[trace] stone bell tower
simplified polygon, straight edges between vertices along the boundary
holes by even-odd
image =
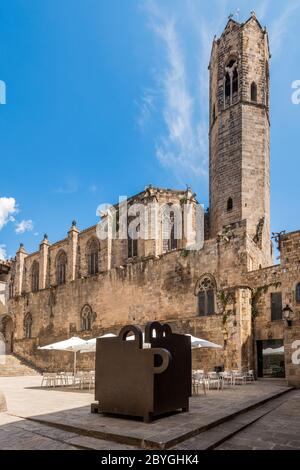
[[[210,218],[211,237],[216,237],[225,225],[244,220],[247,220],[247,233],[262,251],[263,265],[271,264],[270,223],[270,185],[269,144],[270,136],[269,99],[269,63],[270,55],[267,31],[261,27],[253,11],[250,18],[244,23],[239,23],[230,18],[224,31],[219,39],[214,39],[209,67],[210,73]]]

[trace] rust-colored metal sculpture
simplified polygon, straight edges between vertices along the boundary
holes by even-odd
[[[190,337],[173,333],[169,325],[156,322],[146,324],[145,335],[145,343],[151,343],[143,346],[143,338],[141,329],[137,326],[129,325],[122,328],[118,337],[97,339],[96,356],[96,381],[95,398],[100,404],[92,404],[92,411],[140,417],[146,422],[150,422],[153,417],[180,409],[188,411],[191,392],[191,346]],[[128,341],[126,339],[129,333],[133,333],[136,339]]]

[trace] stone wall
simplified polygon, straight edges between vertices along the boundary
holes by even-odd
[[[14,295],[18,296],[32,292],[32,270],[34,263],[39,265],[39,290],[57,286],[57,260],[60,253],[65,253],[67,261],[66,268],[66,278],[68,283],[80,278],[85,278],[89,276],[88,269],[88,248],[93,239],[99,244],[98,264],[98,271],[103,274],[111,269],[126,265],[137,260],[128,257],[128,241],[117,236],[111,240],[99,240],[97,236],[97,225],[81,231],[76,226],[75,220],[66,238],[51,244],[46,234],[39,247],[39,251],[29,254],[25,251],[25,247],[21,245],[12,264],[10,279],[13,289]],[[134,203],[144,207],[147,221],[147,229],[145,229],[145,236],[138,240],[138,259],[145,259],[162,255],[165,251],[163,242],[164,234],[164,227],[161,218],[161,213],[152,211],[152,206],[155,202],[161,209],[167,205],[177,205],[179,219],[182,219],[182,232],[177,242],[177,249],[183,249],[195,242],[196,236],[195,228],[196,224],[195,216],[197,203],[194,193],[189,189],[182,191],[148,187],[146,190],[127,200],[129,215]],[[184,213],[184,204],[189,204],[189,216]],[[186,233],[187,221],[188,217],[191,223],[189,233]],[[118,203],[113,209],[120,214]],[[121,221],[116,222],[120,229]],[[108,219],[104,217],[103,223]]]
[[[289,385],[300,389],[300,323],[299,318],[293,322],[291,327],[285,326],[284,338],[285,358],[285,366],[287,379]]]
[[[6,282],[4,282],[0,281],[0,315],[6,313],[6,308],[7,290],[7,286]]]
[[[38,351],[37,347],[77,335],[88,339],[109,332],[117,333],[124,324],[137,324],[144,326],[146,322],[156,320],[171,323],[175,331],[189,333],[223,345],[225,349],[216,351],[202,350],[193,351],[193,366],[209,371],[220,364],[228,368],[253,368],[256,361],[255,345],[257,340],[284,338],[284,320],[271,321],[271,292],[282,292],[283,303],[292,306],[296,321],[300,316],[300,304],[296,302],[295,290],[300,278],[300,231],[280,237],[281,264],[273,267],[269,228],[270,223],[269,142],[269,54],[268,36],[253,13],[248,21],[242,24],[230,19],[221,37],[213,42],[210,64],[210,146],[209,150],[210,210],[205,219],[205,244],[201,250],[191,251],[186,249],[193,237],[179,241],[176,249],[165,253],[163,226],[159,225],[154,237],[138,242],[138,256],[128,258],[128,240],[99,241],[99,274],[89,276],[87,254],[90,241],[96,236],[96,225],[80,232],[73,222],[66,238],[51,245],[45,235],[37,252],[29,255],[21,245],[11,266],[9,311],[14,318],[14,336],[16,352],[34,360],[39,367],[51,369],[72,369],[72,355]],[[128,200],[129,206],[135,202],[142,204],[148,211],[153,200],[165,204],[190,202],[193,209],[193,230],[197,202],[191,190],[178,191],[149,187]],[[212,279],[215,291],[214,315],[199,317],[197,285],[208,275]],[[231,100],[225,99],[226,68],[232,59],[236,62],[238,74],[238,88]],[[56,260],[62,249],[67,254],[67,276],[65,285],[57,285],[56,272]],[[82,332],[81,313],[86,304],[90,306],[93,316],[92,329]],[[39,262],[39,291],[32,292],[31,271],[34,261]],[[31,340],[25,339],[24,319],[29,312],[32,318]],[[87,355],[79,355],[79,368],[91,368],[93,359]],[[257,99],[251,99],[251,86],[254,81],[257,88]],[[287,333],[287,351],[293,334],[293,327]],[[286,370],[295,376],[295,371],[289,364]],[[227,208],[227,201],[232,198],[233,208]]]
[[[211,236],[215,237],[227,225],[240,220],[247,220],[249,234],[259,245],[265,256],[261,261],[263,267],[271,264],[270,241],[270,196],[269,165],[269,117],[267,91],[269,84],[268,66],[269,54],[267,35],[253,15],[246,23],[240,24],[230,19],[220,39],[214,41],[209,68],[210,72],[210,214]],[[236,61],[238,74],[238,90],[229,104],[225,99],[225,86],[226,68],[232,60]],[[251,99],[251,83],[257,84],[257,101]],[[233,207],[227,210],[227,202],[232,199]]]
[[[177,329],[223,345],[223,323],[222,310],[217,301],[218,292],[231,286],[240,285],[241,271],[246,271],[247,257],[245,253],[245,223],[233,225],[230,240],[208,240],[201,251],[184,252],[179,250],[145,260],[139,260],[126,266],[93,276],[76,279],[61,286],[55,286],[35,292],[27,292],[10,300],[10,309],[15,315],[15,348],[29,355],[34,349],[24,338],[24,317],[29,312],[32,317],[32,337],[36,339],[36,346],[47,344],[77,335],[88,338],[108,332],[116,332],[124,325],[130,323],[144,325],[147,321],[154,320],[166,321],[174,324]],[[237,292],[235,305],[231,307],[233,312],[228,324],[228,344],[225,355],[229,366],[238,367],[242,360],[240,347],[242,343],[249,341],[249,317],[250,307],[248,295]],[[195,293],[195,287],[200,278],[207,273],[214,277],[217,287],[216,295],[215,315],[200,318],[197,313],[197,297]],[[206,351],[194,353],[196,362],[201,359],[203,368],[224,364],[224,356],[219,352]],[[92,331],[81,332],[81,311],[86,304],[90,305],[95,317]],[[243,329],[242,340],[238,339]],[[208,357],[202,362],[202,357]]]

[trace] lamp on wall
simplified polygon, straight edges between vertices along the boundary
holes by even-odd
[[[286,305],[282,310],[283,316],[283,317],[286,321],[289,328],[290,327],[292,326],[293,315],[293,311],[289,305],[287,303]]]
[[[224,346],[225,348],[227,347],[228,337],[228,332],[225,328],[222,330],[224,342]]]

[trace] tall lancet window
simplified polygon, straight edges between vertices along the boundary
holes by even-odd
[[[255,82],[252,82],[251,87],[251,101],[253,102],[257,102],[257,86]]]
[[[58,285],[62,285],[66,283],[66,276],[67,262],[67,258],[66,254],[62,249],[57,256],[56,265],[56,273],[57,283]]]
[[[296,302],[299,303],[300,303],[300,282],[299,282],[296,287]]]
[[[224,103],[226,107],[233,104],[237,101],[239,88],[238,64],[236,59],[230,59],[225,68],[224,85]]]
[[[34,261],[32,265],[31,272],[31,284],[32,292],[37,292],[39,289],[39,263],[36,261]]]
[[[24,320],[24,335],[26,339],[30,339],[32,336],[32,322],[33,324],[32,315],[29,313],[27,313]]]
[[[88,267],[88,271],[89,275],[94,275],[98,274],[99,270],[99,243],[97,239],[96,238],[92,238],[88,243],[87,249]]]

